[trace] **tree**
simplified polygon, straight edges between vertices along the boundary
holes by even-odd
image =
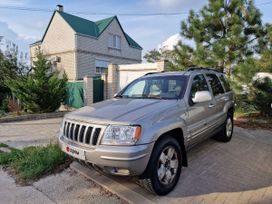
[[[209,3],[198,12],[191,10],[188,19],[181,22],[181,36],[188,39],[193,40],[195,44],[195,48],[189,48],[189,46],[178,46],[176,52],[186,56],[187,55],[192,56],[192,64],[197,66],[212,67],[222,70],[224,69],[229,76],[234,66],[242,62],[248,57],[261,50],[260,47],[264,45],[264,39],[262,38],[264,35],[264,27],[262,24],[260,11],[254,6],[253,0],[209,0]],[[178,64],[184,65],[184,62],[179,60]]]
[[[3,105],[3,100],[10,94],[10,90],[9,89],[5,84],[5,80],[9,79],[13,79],[16,75],[16,72],[17,68],[15,60],[13,58],[11,59],[7,58],[0,50],[0,107],[4,108]]]
[[[38,49],[36,55],[36,61],[33,62],[32,72],[27,75],[19,76],[14,80],[9,80],[6,82],[7,86],[11,89],[12,93],[21,101],[24,107],[28,110],[32,112],[52,112],[58,109],[62,101],[64,101],[66,93],[66,84],[67,78],[65,74],[61,79],[58,72],[51,71],[51,66],[46,57],[40,49]]]
[[[194,50],[189,46],[180,42],[179,42],[174,51],[172,51],[171,59],[167,60],[169,61],[169,68],[168,66],[169,71],[171,71],[184,70],[184,69],[189,67],[193,67],[196,65],[195,62],[193,54]]]
[[[155,49],[151,50],[144,55],[144,59],[145,58],[147,62],[152,63],[156,62],[162,59],[162,55],[161,52]]]
[[[0,50],[0,108],[4,110],[7,110],[6,104],[8,104],[3,100],[7,101],[7,97],[10,97],[11,93],[9,88],[5,85],[5,81],[15,79],[17,75],[27,75],[30,71],[30,69],[26,62],[27,56],[27,54],[22,52],[19,53],[18,46],[14,43],[11,41],[4,38],[4,36],[0,36],[0,43],[4,45],[4,50]]]

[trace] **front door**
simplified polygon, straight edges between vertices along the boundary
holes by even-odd
[[[188,117],[186,121],[190,135],[189,140],[189,146],[192,146],[197,143],[206,138],[209,125],[210,125],[212,118],[216,111],[215,108],[216,108],[214,99],[210,101],[203,102],[197,103],[193,103],[192,99],[194,98],[196,92],[199,91],[208,91],[212,94],[207,82],[203,74],[199,74],[195,76],[194,77],[191,83],[191,85],[189,99]]]
[[[209,129],[212,131],[222,125],[226,119],[226,115],[224,112],[224,108],[227,98],[226,94],[224,92],[223,86],[216,75],[212,73],[208,74],[206,74],[208,82],[212,90],[214,98],[214,104],[216,112],[215,111],[213,118],[213,122],[209,125],[211,125]]]

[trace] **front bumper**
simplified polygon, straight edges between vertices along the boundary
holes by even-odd
[[[86,145],[82,145],[76,142],[69,140],[61,135],[59,138],[59,145],[62,150],[66,153],[67,144],[71,147],[75,147],[76,149],[83,150],[84,156],[84,161],[88,163],[94,164],[106,172],[111,174],[122,175],[138,176],[142,174],[145,170],[149,161],[150,156],[153,148],[154,143],[145,144],[141,145],[129,146],[117,146],[99,145],[87,147]]]

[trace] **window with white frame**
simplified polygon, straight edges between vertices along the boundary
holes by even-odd
[[[101,74],[107,72],[107,69],[110,62],[105,60],[97,59],[95,60],[96,68],[96,74]]]
[[[112,48],[121,49],[121,37],[119,35],[109,34],[108,42],[108,46]]]

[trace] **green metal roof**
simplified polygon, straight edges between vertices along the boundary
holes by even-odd
[[[98,31],[100,35],[108,26],[112,22],[115,17],[116,19],[116,16],[112,16],[114,17],[111,17],[97,21],[95,22],[98,28]]]
[[[93,22],[76,16],[63,12],[58,12],[63,18],[72,28],[75,32],[83,34],[88,35],[95,37],[98,37],[98,30],[97,25]]]
[[[71,27],[76,33],[78,33],[98,38],[111,23],[114,19],[116,19],[129,45],[130,46],[137,49],[142,49],[142,47],[127,34],[124,31],[117,17],[118,16],[114,16],[104,19],[94,22],[80,17],[76,16],[63,12],[55,11],[53,14],[49,24],[43,37],[41,41],[43,41],[44,38],[53,18],[56,12],[58,12],[62,17]]]

